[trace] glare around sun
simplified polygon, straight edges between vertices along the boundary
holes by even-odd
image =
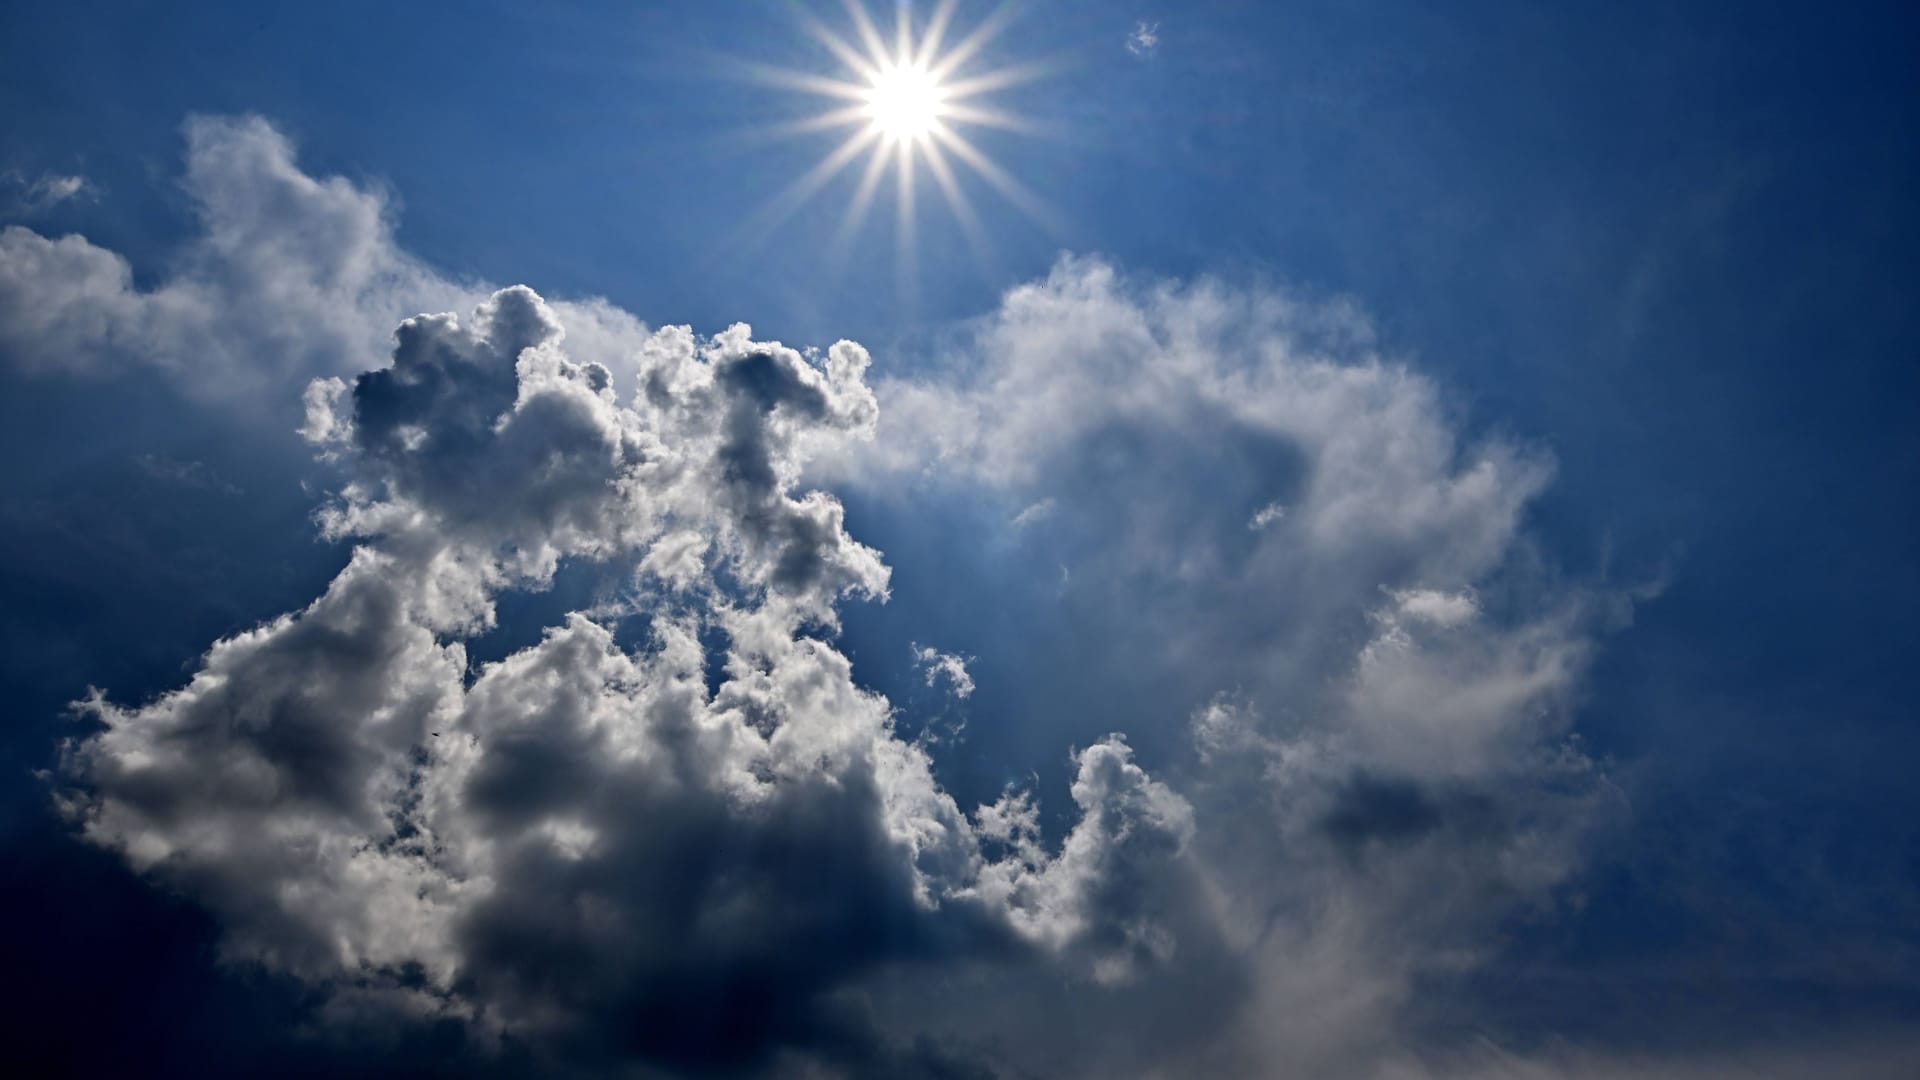
[[[935,76],[921,64],[893,64],[875,71],[865,95],[865,110],[874,130],[891,141],[920,140],[931,134],[945,110],[944,91]]]
[[[918,181],[929,179],[984,266],[992,246],[958,173],[963,169],[1033,221],[1052,230],[1057,217],[1050,207],[971,140],[971,130],[980,127],[1030,135],[1040,130],[1023,117],[991,104],[987,96],[1051,73],[1050,62],[986,65],[981,58],[1017,13],[1015,5],[1000,4],[979,21],[951,35],[961,0],[894,4],[891,28],[876,23],[863,0],[842,0],[850,26],[844,34],[829,28],[799,2],[792,7],[802,30],[838,62],[836,74],[748,63],[746,69],[756,80],[835,101],[827,110],[768,128],[770,135],[797,135],[851,128],[814,166],[792,179],[740,228],[742,235],[761,243],[780,222],[863,156],[866,160],[826,254],[830,261],[844,259],[889,173],[895,209],[899,262],[906,277],[914,254]]]

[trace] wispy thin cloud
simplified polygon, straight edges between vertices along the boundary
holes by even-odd
[[[1040,500],[1026,507],[1011,519],[1010,524],[1015,528],[1022,528],[1039,522],[1052,515],[1057,503],[1051,496]]]
[[[1265,505],[1249,520],[1248,525],[1249,530],[1258,532],[1279,521],[1285,517],[1285,508],[1281,503],[1276,502]]]
[[[76,198],[93,196],[97,189],[85,176],[44,173],[32,178],[16,170],[0,171],[0,189],[7,191],[9,206],[16,212],[35,213],[45,211],[59,204]]]
[[[153,479],[170,484],[235,496],[244,494],[243,489],[219,476],[206,463],[196,460],[180,461],[161,455],[143,453],[132,458],[136,467]]]
[[[1127,38],[1126,49],[1135,56],[1150,56],[1155,53],[1160,42],[1159,22],[1139,21]]]

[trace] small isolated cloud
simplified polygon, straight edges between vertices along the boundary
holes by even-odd
[[[1479,614],[1478,600],[1471,589],[1465,589],[1455,592],[1419,588],[1391,591],[1398,615],[1427,622],[1443,629],[1461,626]]]
[[[915,665],[924,671],[925,683],[929,688],[941,681],[945,682],[954,696],[961,699],[970,697],[976,686],[966,666],[965,659],[955,654],[941,652],[931,647],[924,647],[916,644],[912,646]]]
[[[1248,522],[1248,530],[1259,532],[1285,517],[1285,509],[1282,504],[1275,502],[1266,505],[1256,512]]]
[[[17,213],[40,213],[69,200],[94,194],[94,186],[84,176],[44,173],[30,178],[14,169],[0,174],[0,187],[9,192],[11,207]]]
[[[167,484],[236,496],[244,494],[241,488],[219,476],[205,463],[197,460],[179,461],[163,455],[141,453],[132,459],[136,467],[150,478]]]
[[[1126,46],[1129,52],[1136,56],[1150,56],[1155,52],[1160,42],[1159,22],[1140,21],[1129,35],[1126,42]]]
[[[1048,496],[1028,505],[1010,520],[1010,525],[1016,529],[1039,523],[1051,515],[1056,507],[1056,500]]]

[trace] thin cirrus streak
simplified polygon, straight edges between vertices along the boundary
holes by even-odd
[[[811,12],[794,5],[792,12],[801,29],[833,55],[843,70],[832,75],[761,64],[745,64],[744,73],[756,81],[828,100],[824,111],[756,132],[767,137],[801,137],[852,129],[813,166],[790,182],[740,225],[736,241],[762,243],[787,219],[865,155],[857,186],[826,250],[833,264],[843,262],[853,241],[867,223],[883,182],[891,175],[896,205],[896,246],[902,274],[910,274],[915,252],[917,190],[921,163],[979,261],[991,262],[991,245],[956,161],[1005,201],[1043,227],[1058,231],[1058,216],[1046,202],[962,133],[963,127],[988,127],[1028,135],[1041,133],[1035,122],[982,100],[986,95],[1047,76],[1055,65],[1026,60],[960,76],[1006,28],[1016,9],[1003,3],[956,40],[952,35],[959,0],[941,0],[917,32],[908,5],[899,3],[891,43],[860,0],[843,0],[852,36],[838,34]]]

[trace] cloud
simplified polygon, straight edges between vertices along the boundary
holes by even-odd
[[[1081,626],[1098,625],[1111,667],[1141,676],[1144,692],[1172,718],[1236,687],[1298,713],[1328,695],[1373,627],[1383,588],[1460,594],[1526,552],[1519,532],[1525,508],[1552,477],[1552,461],[1538,449],[1460,433],[1438,386],[1377,354],[1364,322],[1344,307],[1303,303],[1275,290],[1217,282],[1133,282],[1099,259],[1066,259],[1046,279],[1010,290],[998,311],[974,325],[961,362],[934,378],[881,377],[874,386],[881,406],[875,437],[815,463],[820,481],[873,492],[919,492],[925,500],[996,504],[1020,527],[981,542],[1013,543],[1037,564],[1071,569],[1059,610]],[[1560,602],[1549,582],[1516,579],[1542,610]],[[1247,526],[1276,503],[1287,509],[1257,530]],[[925,519],[927,508],[908,504],[907,520]]]
[[[236,485],[220,477],[204,461],[178,461],[163,455],[143,453],[133,457],[133,464],[142,472],[153,479],[162,483],[234,496],[244,495],[244,491]]]
[[[1521,530],[1525,508],[1552,475],[1544,454],[1506,441],[1463,436],[1436,385],[1376,353],[1368,326],[1343,305],[1306,304],[1274,289],[1130,279],[1100,259],[1065,259],[1046,280],[1014,289],[961,348],[966,359],[938,377],[882,378],[877,436],[819,469],[852,489],[1006,507],[1001,536],[1038,565],[1073,566],[1057,615],[1025,595],[1036,637],[1018,648],[1097,659],[1100,680],[1075,671],[1068,696],[1095,716],[1124,715],[1138,745],[1175,755],[1175,718],[1188,715],[1191,764],[1172,784],[1191,808],[1194,831],[1181,859],[1215,905],[1184,936],[1223,940],[1243,988],[1217,1022],[1209,1056],[1165,1058],[1164,1068],[1261,1072],[1285,1061],[1307,1075],[1366,1074],[1382,1060],[1380,1048],[1428,1049],[1405,1031],[1423,985],[1482,963],[1494,925],[1521,912],[1548,913],[1578,865],[1585,839],[1618,805],[1609,782],[1570,735],[1575,706],[1594,641],[1620,618],[1620,597],[1543,576]],[[1183,963],[1219,965],[1204,948],[1164,956],[1159,977],[1176,984]],[[1508,599],[1496,613],[1480,598],[1490,589]],[[1052,694],[1045,669],[1030,689]],[[1061,640],[1038,636],[1057,617]],[[991,730],[973,725],[976,752]],[[923,517],[910,496],[899,513]]]
[[[1160,41],[1158,22],[1139,21],[1126,40],[1126,47],[1131,54],[1143,57],[1153,55],[1156,51]]]
[[[938,682],[945,681],[954,696],[963,699],[971,696],[975,688],[974,682],[967,669],[965,659],[955,654],[941,652],[931,647],[923,647],[916,644],[912,648],[915,664],[924,670],[925,685],[932,687]]]
[[[1049,496],[1024,508],[1009,521],[1014,527],[1020,527],[1039,522],[1051,514],[1055,506],[1054,500]]]
[[[1380,351],[1351,305],[1306,302],[1266,286],[1134,279],[1100,259],[1068,258],[967,329],[951,363],[885,371],[855,342],[804,350],[755,339],[749,327],[652,329],[610,305],[452,281],[398,249],[379,194],[299,171],[286,140],[259,119],[189,122],[188,180],[204,229],[173,276],[136,289],[126,260],[79,237],[0,236],[0,331],[16,364],[45,377],[157,368],[209,404],[283,400],[340,479],[317,519],[353,555],[312,603],[212,645],[184,686],[133,706],[92,694],[77,706],[93,726],[66,746],[62,802],[83,836],[212,912],[229,957],[295,976],[317,989],[327,1025],[449,1020],[478,1048],[531,1047],[546,1067],[866,1073],[1439,1075],[1454,1044],[1419,1027],[1435,988],[1489,960],[1504,919],[1551,915],[1614,795],[1572,731],[1587,664],[1627,601],[1601,588],[1560,581],[1524,534],[1525,512],[1553,472],[1541,451],[1465,430],[1438,386]],[[911,645],[921,675],[1067,757],[1066,801],[1016,784],[964,808],[929,745],[909,741],[835,635],[850,604],[889,600],[930,610],[980,589],[1008,615],[967,657]],[[883,509],[904,553],[977,547],[1024,567],[999,594],[953,559],[926,594],[898,596],[889,561],[850,530],[843,495]],[[502,596],[548,589],[568,566],[593,567],[615,595],[488,655],[474,642],[500,629]],[[980,507],[978,533],[953,538],[938,506]]]
[[[96,187],[84,176],[44,173],[31,178],[15,170],[0,171],[0,189],[10,192],[11,212],[23,214],[39,214],[70,200],[97,196]]]
[[[68,747],[69,809],[87,837],[197,898],[221,918],[231,954],[311,979],[352,1009],[446,1017],[582,1054],[633,1054],[671,1066],[756,1063],[783,1046],[812,1047],[832,1025],[827,998],[864,970],[959,949],[1081,951],[1089,970],[1108,971],[1151,927],[1153,914],[1107,881],[1187,828],[1176,799],[1131,764],[1118,738],[1084,750],[1074,799],[1088,821],[1052,856],[1026,837],[1017,854],[990,856],[979,828],[937,785],[924,751],[893,736],[888,704],[855,684],[848,661],[822,636],[840,596],[884,595],[887,573],[876,553],[847,537],[835,499],[792,489],[808,446],[867,434],[874,416],[864,351],[843,342],[816,359],[752,338],[743,325],[706,340],[670,327],[645,344],[638,390],[622,405],[604,368],[569,359],[558,314],[519,286],[492,295],[468,318],[423,315],[400,325],[390,365],[311,394],[308,432],[352,477],[321,518],[329,534],[359,543],[350,564],[311,606],[216,644],[187,686],[133,709],[93,696],[79,706],[104,729]],[[669,580],[678,599],[656,605],[638,644],[617,644],[614,628],[576,613],[535,644],[470,673],[463,639],[492,626],[500,589],[544,586],[564,558],[647,564],[662,542],[700,567]]]
[[[1870,1080],[1888,1080],[1911,1075],[1920,1062],[1920,1046],[1909,1035],[1869,1035],[1804,1042],[1765,1036],[1756,1046],[1742,1049],[1716,1049],[1677,1053],[1631,1052],[1603,1053],[1563,1046],[1535,1055],[1519,1055],[1488,1043],[1461,1054],[1437,1075],[1460,1080],[1703,1080],[1732,1077],[1767,1080],[1812,1076],[1847,1076]]]
[[[126,369],[151,368],[172,374],[187,392],[206,400],[263,402],[276,409],[286,407],[278,395],[316,375],[351,375],[386,355],[394,325],[418,311],[467,310],[493,290],[484,283],[452,281],[396,247],[386,197],[337,177],[312,177],[298,168],[292,143],[260,117],[195,117],[186,122],[187,167],[183,185],[199,219],[200,233],[179,257],[177,270],[150,290],[139,288],[127,260],[76,235],[51,238],[17,225],[0,230],[0,355],[25,372],[82,372],[105,376]],[[645,330],[631,317],[598,300],[565,304],[578,355],[589,359],[624,353]]]

